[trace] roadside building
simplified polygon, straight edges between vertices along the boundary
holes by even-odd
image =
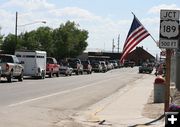
[[[84,53],[82,55],[78,56],[79,59],[84,60],[88,59],[91,60],[120,60],[122,53],[118,53],[114,52],[115,53],[109,52],[88,52]],[[131,52],[128,56],[126,60],[134,61],[135,63],[135,65],[140,65],[144,62],[149,61],[155,61],[155,57],[145,50],[144,51],[143,47],[136,47],[136,49]]]
[[[135,62],[135,64],[139,66],[140,65],[144,62],[150,61],[148,62],[154,62],[155,61],[155,57],[151,54],[145,50],[144,51],[143,47],[136,47],[136,49],[134,50],[128,55],[127,60],[130,60]]]

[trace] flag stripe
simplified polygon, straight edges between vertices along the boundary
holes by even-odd
[[[143,30],[143,27],[142,26],[138,28],[133,32],[132,32],[128,38],[127,38],[125,43],[124,46],[125,48],[127,44],[128,44],[129,40],[133,38],[133,36],[137,34],[139,31]],[[124,49],[124,48],[123,47],[123,49]]]
[[[141,31],[137,34],[130,40],[128,44],[125,48],[124,50],[125,52],[127,48],[135,42],[133,41],[135,41],[142,36],[148,32],[144,30]]]
[[[134,45],[132,45],[124,52],[123,57],[127,54],[128,56],[128,54],[134,47],[135,46],[141,41],[147,37],[148,36],[150,35],[146,34],[140,38],[139,39],[135,41],[136,42],[132,44]]]
[[[120,60],[121,62],[121,64],[124,60],[135,46],[137,45],[144,39],[150,35],[148,32],[139,21],[134,15],[133,23],[132,21],[132,23],[127,37],[125,43],[123,47],[123,52]]]
[[[127,50],[123,53],[122,58],[124,58],[125,59],[130,51],[140,42],[144,39],[150,35],[147,33],[143,36],[140,36],[142,37],[136,40],[135,41],[131,46],[129,46]]]

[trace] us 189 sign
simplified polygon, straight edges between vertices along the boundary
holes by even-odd
[[[178,22],[174,21],[163,21],[161,24],[161,35],[168,38],[174,37],[178,36],[179,31],[178,26],[179,26]]]
[[[161,15],[160,26],[160,36],[159,47],[162,48],[170,48],[170,49],[174,48],[178,48],[178,43],[177,39],[178,41],[179,29],[179,11],[177,10],[161,10],[161,14],[159,15]]]

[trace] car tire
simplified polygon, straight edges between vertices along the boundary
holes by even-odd
[[[11,71],[9,75],[7,77],[7,82],[10,82],[8,83],[12,82],[12,79],[13,71]]]
[[[60,72],[59,71],[56,73],[56,77],[59,77],[60,76]]]
[[[81,71],[80,74],[83,75],[83,71]]]
[[[77,75],[79,75],[79,71],[77,69],[76,74]]]
[[[20,75],[18,77],[18,81],[22,82],[23,80],[23,70]]]
[[[41,79],[45,79],[45,72],[44,69],[41,73]]]
[[[53,73],[51,71],[49,74],[49,78],[52,78],[53,77]]]

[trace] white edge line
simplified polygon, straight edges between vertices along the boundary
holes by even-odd
[[[39,97],[27,100],[13,104],[8,105],[8,107],[13,107],[27,103],[34,101],[35,101],[47,98],[54,96],[56,96],[62,94],[68,93],[81,89],[91,86],[94,86],[100,83],[102,83],[109,80],[113,80],[112,79],[109,79],[105,80],[97,82],[84,86],[72,89],[59,92],[51,94],[44,96]]]

